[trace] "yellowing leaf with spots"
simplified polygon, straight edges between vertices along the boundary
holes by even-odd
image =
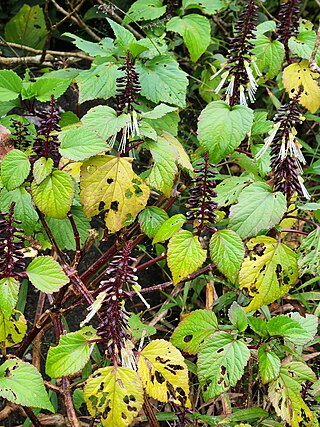
[[[162,402],[167,402],[172,399],[178,405],[186,402],[187,407],[190,403],[188,398],[189,392],[188,375],[188,371],[182,355],[179,350],[175,348],[172,344],[164,340],[155,340],[146,346],[140,354],[138,365],[138,372],[142,380],[143,385],[146,391],[149,396]]]
[[[295,63],[291,64],[284,69],[283,74],[283,84],[286,90],[291,98],[297,93],[302,84],[303,89],[301,95],[299,99],[299,103],[306,108],[312,113],[316,112],[320,105],[320,88],[318,85],[317,79],[319,78],[319,73],[312,72],[309,68],[308,61],[304,60],[299,63]]]
[[[206,259],[207,253],[204,249],[202,249],[198,238],[189,231],[185,230],[181,230],[170,239],[168,246],[168,252],[167,257],[168,261],[168,265],[172,273],[174,286],[182,280],[182,279],[196,271],[202,265]]]
[[[125,427],[129,425],[138,414],[143,404],[143,390],[140,379],[137,373],[129,368],[108,366],[110,367],[101,368],[88,378],[84,388],[84,399],[87,405],[89,413],[93,417],[101,417],[101,422],[102,426],[111,427]]]
[[[250,296],[254,297],[248,306],[244,308],[246,312],[259,309],[263,305],[269,304],[286,294],[298,277],[297,256],[290,248],[274,239],[266,236],[259,236],[248,241],[247,246],[250,252],[243,262],[239,275],[239,281],[240,289],[247,288]]]
[[[23,314],[17,310],[13,310],[13,312],[10,318],[6,319],[2,312],[0,310],[0,341],[1,343],[5,342],[5,346],[8,347],[14,346],[16,344],[21,342],[25,335],[27,330],[27,323],[25,318]]]
[[[80,193],[80,200],[84,207],[84,211],[87,216],[91,217],[105,210],[105,222],[110,232],[115,232],[132,223],[139,212],[146,206],[150,191],[148,186],[136,175],[132,169],[132,159],[128,158],[122,158],[108,155],[92,157],[84,162],[81,168]]]

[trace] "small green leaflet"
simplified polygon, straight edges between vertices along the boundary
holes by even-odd
[[[145,62],[137,61],[136,64],[136,69],[139,74],[139,78],[141,86],[141,94],[151,101],[155,103],[163,102],[183,107],[185,106],[186,91],[188,83],[187,74],[179,68],[179,64],[172,56],[166,55],[160,55]]]
[[[56,347],[50,347],[46,361],[46,373],[52,378],[59,378],[63,376],[67,376],[75,373],[81,370],[89,360],[91,352],[94,344],[90,344],[88,341],[92,339],[96,339],[97,337],[93,328],[91,327],[83,327],[81,330],[63,335],[61,335],[59,343]]]
[[[205,250],[201,248],[198,238],[188,231],[184,230],[181,230],[171,238],[168,244],[168,251],[167,255],[168,265],[173,277],[173,284],[175,285],[190,274],[191,274],[201,267],[205,260],[206,260],[207,254]]]
[[[198,376],[202,386],[207,386],[204,392],[204,397],[207,402],[211,398],[217,397],[222,393],[238,382],[244,373],[244,369],[250,356],[250,352],[244,342],[236,338],[227,332],[219,331],[209,337],[200,349],[198,359]]]
[[[39,256],[31,261],[26,271],[28,277],[31,282],[35,287],[43,292],[48,293],[52,293],[58,291],[61,287],[65,285],[69,282],[68,278],[62,270],[58,262],[54,260],[51,256]]]
[[[217,193],[215,200],[221,208],[222,207],[232,205],[236,201],[237,201],[240,194],[242,190],[253,182],[252,175],[248,176],[239,176],[241,177],[234,176],[224,179],[221,183],[216,186],[215,190]]]
[[[315,326],[311,331],[303,327],[303,323],[302,324],[297,320],[288,316],[284,315],[280,315],[271,319],[267,324],[267,330],[270,336],[281,336],[286,340],[297,346],[301,345],[305,345],[313,339],[316,333],[317,323],[316,317],[312,316],[310,320],[314,322]]]
[[[201,346],[206,339],[217,330],[218,326],[216,315],[212,311],[206,310],[195,310],[182,320],[172,334],[171,339],[172,344],[184,352],[192,355],[197,354]]]
[[[231,230],[220,230],[213,234],[209,246],[211,260],[215,263],[218,269],[233,283],[236,281],[245,253],[243,242],[237,233]]]
[[[153,206],[148,206],[140,213],[138,218],[141,230],[144,233],[150,238],[154,238],[161,226],[169,217],[167,213],[163,209]]]
[[[263,338],[265,339],[269,338],[269,335],[267,331],[267,322],[264,320],[260,318],[256,317],[248,317],[247,319],[250,327],[253,331]]]
[[[94,57],[97,56],[106,56],[104,57],[110,56],[113,52],[114,48],[113,44],[113,40],[110,38],[104,38],[98,43],[94,43],[83,39],[69,32],[64,32],[62,36],[71,38],[74,45],[84,52]]]
[[[12,277],[2,278],[0,281],[0,308],[5,318],[9,319],[16,304],[18,300],[19,290],[20,285],[18,281]]]
[[[25,180],[28,177],[31,167],[28,157],[25,153],[17,149],[13,149],[6,154],[1,163],[1,175],[2,181],[7,190],[12,190],[20,186]]]
[[[147,324],[145,324],[141,321],[140,316],[139,314],[135,314],[133,313],[128,319],[128,323],[129,327],[132,332],[132,334],[135,338],[141,340],[142,336],[147,337],[156,334],[157,332],[156,328]]]
[[[46,178],[38,185],[33,181],[31,185],[32,196],[35,203],[41,212],[53,218],[62,219],[66,216],[71,206],[74,194],[74,189],[71,177],[65,172],[57,170],[54,170],[51,175]]]
[[[131,121],[129,114],[123,114],[117,115],[116,111],[110,107],[101,105],[92,108],[83,116],[82,121],[85,126],[96,133],[99,137],[105,140],[118,133],[122,129]]]
[[[294,36],[290,37],[288,44],[291,52],[301,58],[309,60],[311,57],[314,46],[316,42],[316,32],[312,30],[306,30],[299,33],[297,37]],[[317,63],[320,64],[320,54],[318,50],[315,57]]]
[[[298,254],[298,264],[301,271],[301,275],[308,273],[313,274],[318,274],[320,270],[320,227],[315,228],[309,235],[302,240],[301,243]]]
[[[31,98],[35,97],[38,100],[42,102],[47,102],[51,100],[51,96],[54,95],[55,99],[57,99],[66,92],[72,80],[72,76],[61,78],[54,77],[54,74],[48,73],[39,78],[34,82],[30,88],[31,92],[30,96],[25,96],[26,98],[31,97]]]
[[[184,215],[180,214],[176,214],[171,217],[164,222],[163,223],[155,235],[152,243],[155,244],[159,242],[163,242],[172,237],[182,226],[185,222],[186,218]]]
[[[147,21],[154,20],[160,18],[164,14],[166,10],[166,6],[163,6],[161,0],[138,0],[133,3],[125,16],[123,20],[123,24],[129,24],[136,21]]]
[[[210,14],[214,14],[219,11],[223,9],[227,6],[227,4],[225,0],[183,0],[182,5],[184,9],[190,9],[194,8],[203,10],[206,13]]]
[[[130,51],[130,46],[131,44],[135,44],[136,40],[136,39],[132,33],[122,26],[112,20],[108,18],[107,19],[107,20],[113,31],[115,35],[116,39],[116,44],[126,53],[129,49]]]
[[[54,412],[54,409],[48,397],[41,375],[33,365],[32,365],[15,358],[5,361],[0,367],[0,396],[8,400],[13,403],[20,405],[45,409]]]
[[[223,101],[213,101],[207,105],[205,109],[201,112],[198,123],[198,136],[200,145],[209,151],[210,161],[216,164],[226,157],[226,155],[232,153],[234,149],[238,147],[245,137],[250,131],[253,123],[253,111],[249,108],[243,105],[237,105],[231,109],[229,105]]]
[[[259,309],[263,305],[267,305],[286,294],[298,277],[297,258],[295,253],[285,245],[270,237],[265,236],[261,236],[252,239],[247,242],[247,247],[250,252],[243,262],[239,275],[239,281],[240,289],[247,288],[250,294],[253,298],[249,305],[245,309],[246,312]]]
[[[167,24],[167,30],[179,33],[183,38],[185,44],[188,49],[192,61],[195,63],[206,50],[210,43],[211,39],[211,26],[209,20],[205,17],[201,15],[197,14],[189,14],[181,18],[179,17],[173,17]]]
[[[53,166],[53,160],[50,158],[46,159],[45,157],[42,157],[37,160],[36,161],[33,166],[33,174],[36,184],[40,186],[41,182],[51,174]]]
[[[259,35],[255,41],[255,47],[253,51],[257,59],[257,65],[260,71],[265,74],[264,80],[266,80],[274,78],[280,70],[285,56],[284,46],[280,41],[276,40],[271,41],[269,38],[264,35]]]
[[[273,193],[271,187],[264,183],[254,183],[243,190],[240,194],[237,204],[232,206],[230,210],[230,219],[229,228],[230,228],[238,233],[242,239],[257,235],[259,231],[272,228],[274,226],[279,223],[287,209],[287,206],[285,196],[279,192]]]
[[[267,343],[263,343],[259,348],[258,353],[258,357],[259,369],[263,385],[278,378],[280,372],[281,362],[277,354],[272,351],[270,347]]]
[[[0,96],[1,102],[5,102],[12,101],[17,99],[22,89],[22,80],[14,71],[10,70],[0,70]]]
[[[231,323],[237,328],[239,332],[241,332],[245,331],[248,325],[247,315],[246,314],[241,306],[235,301],[234,301],[228,311],[228,316]]]
[[[156,106],[153,110],[145,112],[144,111],[141,115],[142,118],[152,120],[156,120],[161,118],[165,116],[169,113],[172,112],[177,111],[176,107],[169,106],[165,104],[161,103],[160,104]]]

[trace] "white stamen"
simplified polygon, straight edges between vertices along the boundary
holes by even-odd
[[[256,60],[251,59],[251,64],[252,64],[255,71],[258,77],[259,75],[259,77],[262,76],[262,74],[255,61]]]
[[[310,197],[311,197],[306,188],[304,185],[304,181],[302,177],[300,176],[298,176],[298,180],[303,193],[303,195],[306,199],[310,199]]]
[[[255,156],[256,160],[258,160],[265,154],[267,150],[270,146],[276,135],[280,127],[281,123],[282,122],[277,122],[269,132],[269,136],[264,140],[265,145],[259,151]]]
[[[240,87],[240,105],[244,105],[246,106],[248,105],[247,102],[244,89],[242,85]]]
[[[226,71],[226,72],[222,74],[222,78],[219,84],[215,90],[215,94],[218,94],[221,89],[222,89],[229,74],[229,71]]]
[[[212,80],[216,77],[222,73],[220,72],[223,72],[227,64],[228,63],[224,63],[221,68],[222,69],[218,70],[215,74],[210,77],[210,80]]]

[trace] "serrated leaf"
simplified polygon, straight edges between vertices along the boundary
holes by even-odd
[[[0,396],[8,400],[13,403],[29,407],[33,407],[45,409],[54,412],[54,409],[50,401],[44,385],[43,379],[37,369],[32,365],[15,358],[14,359],[6,360],[0,367]]]
[[[168,31],[178,32],[181,35],[188,50],[192,61],[196,62],[209,46],[211,39],[211,28],[209,20],[205,17],[201,15],[197,14],[189,14],[182,17],[174,17],[168,22],[166,27]]]
[[[98,136],[106,140],[112,136],[115,135],[129,123],[131,122],[130,115],[122,113],[118,116],[115,110],[107,106],[100,105],[92,108],[83,116],[82,120],[83,124],[91,130],[95,132]]]
[[[272,351],[270,347],[267,343],[263,343],[259,348],[258,353],[258,357],[259,369],[263,385],[271,381],[275,380],[279,376],[281,364],[281,361],[277,355],[277,354]]]
[[[3,183],[7,190],[12,190],[20,186],[25,180],[28,177],[31,167],[28,157],[25,153],[17,149],[13,149],[6,154],[1,163],[1,178]]]
[[[122,24],[129,24],[136,21],[145,21],[154,20],[160,18],[164,14],[166,10],[166,6],[163,6],[161,0],[137,0],[132,4],[125,17]]]
[[[172,344],[182,350],[182,351],[193,355],[197,354],[201,346],[206,339],[217,330],[218,326],[216,315],[212,311],[206,310],[195,310],[186,316],[179,324],[172,334],[171,339]]]
[[[277,40],[271,40],[264,35],[259,35],[255,41],[255,47],[253,51],[257,59],[256,62],[259,69],[265,76],[266,80],[274,78],[280,70],[285,56],[285,52],[283,44]]]
[[[164,131],[168,132],[172,135],[176,136],[178,133],[178,124],[180,120],[179,114],[177,111],[173,111],[158,119],[143,119],[142,122],[146,122],[150,124],[156,131],[160,136]]]
[[[92,327],[83,327],[81,330],[63,335],[61,335],[59,343],[56,347],[50,347],[48,353],[46,361],[46,373],[52,378],[59,378],[63,376],[67,376],[75,373],[84,368],[85,364],[89,361],[91,352],[93,348],[93,344],[90,344],[89,340],[98,338],[97,337],[94,330]]]
[[[279,377],[269,385],[268,392],[268,396],[275,409],[276,414],[284,421],[286,421],[291,427],[300,427],[302,421],[307,422],[311,427],[314,416],[310,409],[301,397],[301,383],[307,380],[310,381],[315,381],[316,377],[312,370],[305,364],[301,362],[291,362],[281,366]]]
[[[287,209],[285,196],[279,192],[273,193],[271,187],[264,183],[254,183],[243,190],[240,194],[237,205],[231,206],[230,212],[230,219],[229,228],[237,232],[242,239],[257,235],[259,231],[272,228],[274,226],[279,223]]]
[[[284,87],[288,94],[290,98],[296,95],[301,85],[303,86],[302,92],[299,97],[299,103],[306,108],[312,113],[316,112],[320,105],[320,88],[318,85],[317,80],[320,74],[312,72],[309,68],[308,60],[304,60],[299,63],[295,63],[291,64],[284,69],[282,78]]]
[[[313,274],[317,274],[320,270],[320,228],[317,227],[304,238],[301,242],[298,254],[298,264],[301,271],[301,275],[308,273]]]
[[[128,319],[128,323],[129,327],[132,332],[133,337],[140,340],[142,336],[146,337],[151,336],[157,333],[157,331],[155,327],[149,325],[142,322],[139,314],[136,314],[132,313],[130,317]]]
[[[223,180],[221,183],[216,186],[215,190],[217,194],[215,200],[221,208],[222,207],[231,205],[238,200],[239,195],[244,188],[253,182],[252,176],[245,176],[241,177],[233,176]]]
[[[141,113],[141,117],[146,119],[153,120],[159,119],[171,112],[177,111],[176,107],[169,106],[165,104],[161,103],[160,104],[156,106],[153,110]]]
[[[248,325],[247,315],[246,314],[241,306],[235,301],[234,301],[228,311],[228,316],[231,323],[237,328],[239,332],[241,332],[245,331]]]
[[[46,159],[45,157],[42,157],[35,161],[35,162],[33,166],[33,174],[35,181],[37,185],[40,185],[42,181],[50,175],[52,171],[53,165],[53,160],[50,158]]]
[[[141,86],[141,95],[145,96],[148,99],[157,104],[160,102],[164,102],[182,107],[186,106],[185,105],[186,91],[188,83],[187,74],[179,68],[179,64],[172,56],[166,55],[160,55],[143,63],[141,61],[137,61],[135,66],[138,73]]]
[[[65,130],[59,133],[59,140],[61,144],[59,150],[62,156],[68,159],[75,161],[79,161],[87,159],[97,154],[110,150],[110,146],[106,144],[106,141],[100,137],[97,133],[90,129],[84,126]]]
[[[298,341],[300,345],[304,345],[307,344],[314,339],[317,333],[318,325],[318,317],[313,314],[306,313],[305,317],[301,316],[298,312],[292,312],[288,314],[290,318],[298,322],[305,332],[304,337],[305,335],[305,339],[304,339],[300,337]]]
[[[56,242],[60,249],[65,249],[75,251],[76,249],[74,234],[71,224],[68,218],[58,219],[47,217],[46,220],[50,228],[54,238]],[[80,245],[82,246],[85,242],[89,234],[90,223],[88,219],[84,214],[82,206],[72,206],[71,211],[72,215],[80,236]]]
[[[175,214],[177,215],[174,215],[163,223],[155,235],[152,243],[154,244],[165,241],[173,236],[182,226],[185,222],[186,221],[186,217],[184,215],[180,214]]]
[[[94,43],[83,39],[69,32],[64,32],[62,36],[71,38],[74,45],[84,52],[92,56],[110,56],[113,52],[114,47],[113,44],[113,40],[110,38],[104,38],[98,43]]]
[[[1,190],[0,200],[1,210],[8,212],[10,208],[12,202],[15,202],[14,214],[14,218],[21,221],[21,225],[26,235],[30,235],[34,232],[36,224],[38,220],[38,215],[33,205],[31,196],[24,187],[19,187],[11,191],[7,191],[6,189]]]
[[[213,262],[222,273],[233,283],[236,281],[245,253],[243,242],[237,233],[231,230],[218,230],[212,237],[209,244],[210,256]]]
[[[170,343],[162,339],[160,340],[155,340],[146,346],[140,354],[138,362],[138,372],[141,378],[144,387],[149,396],[162,402],[168,402],[170,398],[176,404],[187,401],[189,394],[188,371],[182,355],[179,350]]]
[[[2,103],[16,100],[18,97],[22,89],[22,80],[14,71],[10,70],[0,70],[0,98]],[[12,102],[8,107],[10,110],[15,106]]]
[[[267,305],[286,294],[298,277],[298,272],[296,254],[289,248],[285,245],[270,237],[265,236],[261,236],[252,239],[246,244],[250,252],[243,262],[239,275],[239,281],[240,289],[247,288],[250,295],[253,299],[245,309],[246,312],[259,309],[263,305]]]
[[[139,222],[141,230],[144,233],[150,238],[154,238],[161,226],[169,217],[167,212],[160,208],[153,206],[147,206],[139,215]]]
[[[226,332],[220,331],[213,334],[205,342],[201,348],[198,357],[198,377],[201,385],[205,386],[204,395],[206,401],[210,398],[216,397],[236,384],[241,378],[244,372],[244,369],[250,356],[250,352],[245,344],[240,340],[235,339],[235,337]]]
[[[305,31],[301,31],[297,36],[290,37],[288,43],[290,51],[294,54],[301,58],[305,59],[310,60],[314,47],[316,40],[316,32],[312,30]],[[315,58],[318,64],[320,60],[320,53],[317,51]]]
[[[198,136],[200,145],[209,151],[210,159],[213,163],[218,163],[237,148],[251,129],[253,121],[253,111],[249,108],[243,105],[237,105],[231,109],[229,105],[223,101],[213,101],[207,105],[205,109],[200,113],[198,124]]]
[[[191,274],[201,267],[205,260],[207,255],[206,250],[202,249],[198,237],[194,236],[191,232],[185,230],[181,230],[171,238],[168,244],[167,262],[173,278],[173,284],[175,285],[187,276]]]
[[[112,20],[108,18],[107,19],[107,20],[113,31],[115,35],[116,39],[116,44],[125,52],[126,52],[130,49],[130,45],[135,43],[136,39],[132,33],[128,30],[122,26]]]
[[[210,14],[214,14],[219,11],[223,9],[227,6],[226,2],[223,0],[183,0],[182,4],[184,9],[190,9],[195,8],[203,10],[206,13]]]
[[[66,276],[58,262],[54,260],[51,256],[39,256],[31,261],[27,268],[26,272],[28,277],[31,282],[35,287],[43,292],[48,293],[52,293],[58,291],[62,286],[66,285],[69,281],[68,277]]]
[[[15,345],[21,342],[26,334],[27,328],[27,323],[25,318],[22,313],[16,310],[13,310],[12,314],[7,320],[4,315],[0,310],[0,342],[5,343],[5,347],[10,347]]]
[[[22,45],[29,46],[36,49],[42,50],[46,42],[47,31],[44,14],[42,9],[38,4],[32,7],[27,4],[24,4],[19,11],[5,26],[5,41],[12,42]]]
[[[47,102],[51,100],[51,96],[54,95],[55,99],[57,99],[65,93],[69,86],[72,80],[72,76],[63,78],[59,78],[55,77],[49,72],[47,76],[46,74],[38,79],[32,84],[32,98],[34,97],[38,100],[42,102]],[[25,96],[26,99],[30,96]]]
[[[299,322],[288,316],[284,315],[280,315],[275,317],[268,321],[267,326],[267,330],[270,336],[281,336],[286,340],[297,346],[300,345],[304,345],[313,339],[314,335],[302,326]]]
[[[123,367],[115,367],[110,366],[98,369],[88,379],[84,388],[84,398],[88,408],[89,413],[93,417],[101,416],[101,424],[105,427],[125,427],[130,425],[134,418],[138,415],[143,403],[143,389],[138,374],[129,368]]]
[[[176,162],[179,166],[188,171],[191,176],[193,176],[193,167],[191,163],[188,155],[185,150],[183,146],[177,138],[170,133],[165,131],[164,130],[158,139],[158,143],[160,138],[161,139],[165,139],[170,145],[174,152]]]
[[[0,308],[5,318],[9,319],[18,300],[19,291],[20,285],[16,279],[12,277],[2,278],[0,281]]]
[[[96,156],[85,161],[81,167],[80,198],[83,205],[85,214],[89,217],[96,215],[102,210],[99,204],[103,203],[103,208],[106,212],[105,217],[105,223],[111,233],[116,232],[126,225],[130,224],[141,210],[146,206],[150,191],[148,186],[144,183],[140,177],[136,175],[132,169],[132,159],[123,157],[107,156]]]
[[[74,189],[71,177],[65,171],[54,170],[51,175],[46,178],[38,186],[34,180],[31,185],[32,196],[35,203],[41,212],[48,216],[59,219],[63,219],[67,214],[70,209],[74,195]]]
[[[265,339],[266,339],[270,336],[269,335],[267,331],[267,323],[264,319],[253,317],[248,317],[248,322],[251,329],[260,336]]]

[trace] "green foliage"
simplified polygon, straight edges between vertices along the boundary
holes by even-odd
[[[42,256],[34,259],[29,265],[26,271],[29,279],[34,286],[38,289],[42,291],[47,293],[51,293],[55,292],[65,285],[69,282],[69,280],[62,270],[60,266],[52,257],[48,256]]]

